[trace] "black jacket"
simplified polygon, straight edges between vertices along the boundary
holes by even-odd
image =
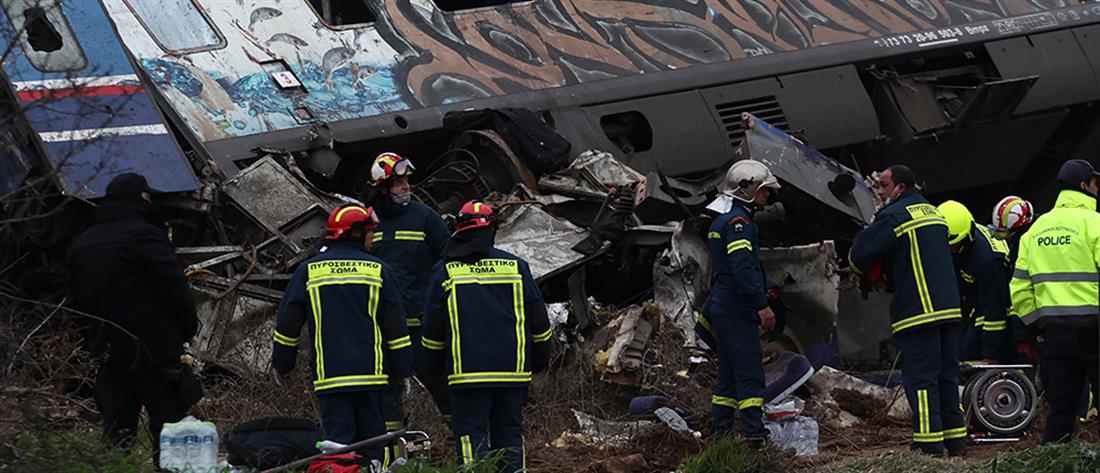
[[[138,198],[106,201],[97,207],[95,222],[72,243],[66,259],[68,272],[66,305],[76,310],[108,320],[130,332],[134,338],[109,324],[85,319],[89,346],[93,354],[108,353],[107,364],[119,368],[146,369],[176,361],[183,350],[183,343],[195,335],[198,325],[195,306],[186,277],[176,257],[174,247],[167,237],[164,224],[150,204]]]

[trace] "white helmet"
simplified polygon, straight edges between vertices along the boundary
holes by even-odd
[[[778,190],[780,186],[776,178],[764,163],[750,159],[746,159],[734,163],[726,173],[726,188],[725,193],[741,201],[749,203],[754,202],[758,190],[762,187],[767,187]]]

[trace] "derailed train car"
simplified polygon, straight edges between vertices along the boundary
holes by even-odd
[[[49,181],[62,195],[85,199],[100,197],[111,176],[139,170],[164,190],[178,191],[174,208],[217,213],[228,200],[240,214],[185,220],[175,227],[196,272],[236,263],[235,280],[210,276],[207,281],[226,289],[250,289],[255,300],[277,299],[278,293],[248,286],[250,282],[279,280],[278,272],[300,258],[327,205],[362,189],[371,159],[381,151],[398,151],[416,162],[419,198],[447,213],[469,197],[546,184],[530,150],[569,159],[588,149],[606,150],[644,176],[682,213],[657,212],[637,224],[681,219],[700,209],[714,177],[730,164],[745,138],[748,112],[822,152],[774,163],[783,166],[785,218],[771,219],[770,245],[791,245],[837,238],[839,250],[866,219],[866,210],[844,193],[868,191],[858,176],[896,162],[914,166],[928,192],[985,208],[1010,189],[1045,205],[1054,171],[1065,157],[1096,158],[1100,136],[1100,4],[1075,0],[523,0],[169,0],[1,0],[8,51],[4,57],[6,136],[0,194],[42,192],[40,183],[20,186],[29,177]],[[62,240],[72,219],[41,218],[26,227],[33,241],[47,245]],[[7,213],[33,216],[38,209],[5,204]]]

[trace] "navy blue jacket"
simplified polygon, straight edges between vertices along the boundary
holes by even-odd
[[[751,210],[747,205],[738,203],[727,213],[715,219],[712,223],[708,232],[708,247],[711,266],[711,300],[726,305],[750,308],[757,312],[768,306],[766,294],[766,278],[759,258],[758,227],[753,223]]]
[[[278,310],[271,363],[279,373],[288,373],[294,368],[302,327],[308,323],[312,340],[304,340],[313,346],[314,389],[319,394],[380,389],[387,385],[390,378],[402,378],[410,375],[412,367],[411,341],[407,329],[401,300],[393,282],[393,271],[378,259],[368,254],[360,242],[349,240],[334,240],[326,251],[301,263],[292,276]]]
[[[433,269],[425,304],[422,345],[430,352],[429,370],[446,375],[449,386],[453,389],[526,385],[530,382],[532,373],[544,370],[549,361],[549,343],[552,333],[541,293],[525,260],[493,247],[488,253],[475,254],[465,258],[440,261]]]
[[[890,307],[893,334],[899,333],[911,328],[961,320],[960,299],[953,261],[947,241],[948,230],[943,215],[922,196],[914,191],[909,191],[879,211],[870,225],[855,236],[849,256],[851,270],[861,274],[879,260],[883,260],[883,273],[894,288],[894,296]]]
[[[992,238],[983,227],[975,227],[972,231],[973,240],[966,244],[955,258],[963,304],[968,310],[973,310],[973,328],[984,332],[982,339],[982,358],[998,359],[1004,354],[1004,347],[1007,342],[1007,313],[1010,302],[1008,286],[1010,275],[1008,268],[1010,261],[1010,250],[1004,242]]]
[[[381,223],[375,232],[371,253],[379,258],[392,269],[391,277],[400,293],[404,308],[409,318],[408,326],[419,326],[422,307],[426,294],[427,282],[431,269],[439,259],[441,252],[449,238],[449,231],[439,214],[420,202],[412,201],[406,206],[392,209],[388,206],[385,213],[380,214]]]

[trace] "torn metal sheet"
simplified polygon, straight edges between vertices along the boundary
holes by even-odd
[[[270,234],[285,237],[285,242],[293,246],[294,251],[301,251],[308,246],[306,242],[319,236],[326,222],[329,211],[335,206],[335,202],[328,202],[305,182],[268,156],[250,166],[223,184],[223,190],[230,199]]]
[[[764,162],[779,179],[805,192],[821,202],[846,214],[862,224],[869,224],[875,212],[875,199],[872,190],[865,184],[856,171],[842,165],[779,129],[748,113],[742,113],[742,120],[746,136],[737,152],[740,157]]]
[[[199,276],[193,286],[201,329],[192,342],[191,349],[198,358],[240,375],[261,375],[269,371],[272,346],[270,336],[274,329],[276,309],[282,296],[282,292],[249,284],[239,284],[227,278]]]
[[[826,241],[821,243],[791,247],[763,248],[760,253],[761,262],[769,279],[777,283],[784,304],[789,308],[788,327],[805,355],[812,353],[819,356],[831,344],[837,319],[840,277],[838,273],[837,256],[834,242]]]
[[[605,199],[610,188],[625,186],[634,186],[639,189],[636,199],[636,203],[640,202],[642,190],[646,182],[646,177],[619,161],[610,153],[598,150],[589,150],[580,154],[568,168],[542,177],[539,181],[539,188],[546,190],[584,199],[601,201]]]
[[[694,346],[695,338],[694,327],[700,311],[709,293],[710,266],[707,245],[703,237],[711,222],[710,218],[694,218],[680,222],[672,236],[670,249],[664,251],[654,265],[653,272],[654,288],[654,303],[664,316],[672,321],[677,328],[684,334],[687,346]]]
[[[558,219],[534,205],[527,204],[506,207],[501,212],[501,218],[496,237],[496,247],[522,258],[528,262],[533,276],[536,280],[542,280],[563,273],[606,250],[609,245],[605,243],[600,251],[595,254],[587,256],[571,249],[588,236],[588,232],[566,221]]]

